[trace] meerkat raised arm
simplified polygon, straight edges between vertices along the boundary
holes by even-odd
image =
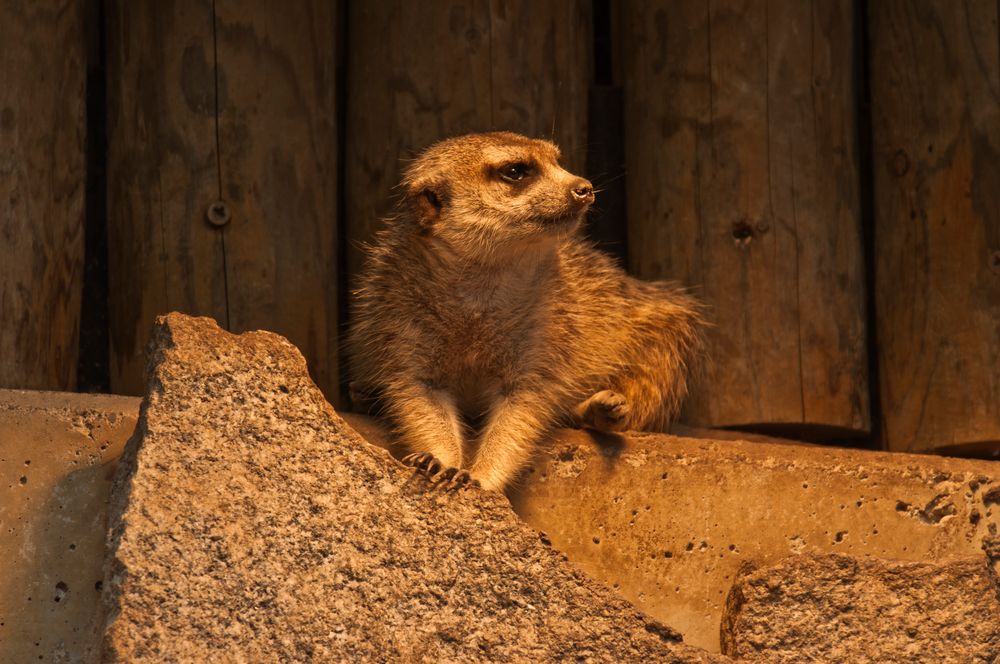
[[[353,381],[378,396],[401,441],[410,451],[405,460],[438,479],[460,482],[470,479],[496,491],[511,483],[553,426],[573,424],[607,430],[666,428],[686,393],[690,363],[700,352],[702,322],[698,302],[672,284],[638,282],[580,237],[579,226],[595,195],[590,182],[561,168],[555,144],[501,132],[458,137],[437,143],[412,162],[404,175],[402,203],[372,244],[354,296],[348,350]]]

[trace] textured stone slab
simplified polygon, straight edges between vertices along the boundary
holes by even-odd
[[[720,622],[726,596],[741,565],[750,560],[766,566],[796,553],[837,553],[913,561],[938,561],[993,552],[1000,561],[1000,462],[970,460],[756,441],[721,441],[652,434],[605,436],[598,441],[585,432],[563,431],[536,460],[531,473],[511,497],[517,513],[532,526],[547,533],[554,545],[590,576],[604,580],[643,611],[677,628],[688,643],[718,652]]]
[[[671,630],[643,615],[602,586],[584,577],[515,517],[503,497],[470,489],[452,493],[433,491],[381,449],[368,445],[333,411],[310,380],[300,353],[282,338],[266,332],[236,336],[220,331],[212,321],[173,314],[160,320],[153,333],[148,390],[135,434],[122,458],[112,504],[106,591],[109,619],[105,639],[105,659],[124,662],[160,661],[395,660],[415,661],[592,659],[623,661],[711,662],[729,660],[677,643]]]
[[[0,389],[0,576],[0,662],[93,662],[99,654],[101,617],[99,600],[106,526],[105,508],[110,490],[115,460],[134,428],[139,404],[138,398]]]
[[[723,628],[723,651],[743,661],[780,663],[819,662],[885,662],[943,664],[994,664],[1000,660],[1000,601],[996,579],[984,556],[939,564],[894,562],[832,554],[793,556],[774,566],[758,569],[747,568],[740,573],[727,599]]]

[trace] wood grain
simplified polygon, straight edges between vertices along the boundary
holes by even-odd
[[[363,257],[358,245],[368,240],[392,208],[392,194],[406,159],[441,138],[475,131],[508,130],[553,139],[562,147],[565,167],[582,173],[585,161],[587,93],[591,65],[590,6],[582,0],[561,1],[445,0],[431,4],[391,0],[374,3],[350,3],[348,9],[348,74],[345,182],[349,274],[357,272]]]
[[[942,0],[900,1],[888,0],[870,4],[871,78],[876,206],[876,307],[884,442],[890,450],[905,450],[1000,451],[1000,146],[1000,39],[997,2],[990,0],[955,2]]]
[[[155,316],[172,310],[210,316],[232,331],[263,328],[285,335],[302,350],[320,387],[336,402],[337,387],[336,254],[335,15],[330,3],[315,1],[286,6],[202,0],[179,3],[110,3],[108,28],[109,132],[109,256],[112,332],[112,390],[129,394],[142,391],[143,346]],[[224,202],[230,221],[221,227],[207,223],[207,209],[217,201]]]
[[[848,0],[824,2],[727,0],[708,3],[688,0],[625,3],[623,20],[629,40],[624,49],[626,152],[628,171],[630,266],[641,277],[676,279],[690,286],[711,306],[710,368],[692,395],[684,416],[693,424],[715,426],[778,426],[785,432],[822,437],[864,434],[869,428],[869,414],[854,85],[854,4]]]
[[[84,256],[85,124],[85,88],[86,72],[82,1],[72,0],[46,2],[0,2],[0,218],[0,387],[58,390],[75,390]]]
[[[233,219],[225,228],[229,331],[268,329],[288,337],[306,356],[313,379],[336,406],[338,396],[337,293],[337,160],[335,54],[336,19],[334,3],[317,0],[287,4],[216,0],[219,76],[219,132],[222,197],[229,205]]]
[[[109,304],[111,353],[110,366],[112,392],[127,394],[142,394],[145,344],[156,316],[175,310],[213,318],[225,325],[226,309],[222,231],[205,223],[207,205],[218,198],[218,168],[215,140],[213,13],[211,0],[171,3],[137,3],[118,0],[107,6],[108,223]]]

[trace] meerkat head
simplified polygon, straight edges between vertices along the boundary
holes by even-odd
[[[564,170],[559,164],[560,150],[548,141],[532,139],[514,133],[496,132],[463,136],[445,140],[430,147],[409,166],[403,179],[404,203],[413,213],[424,232],[444,239],[456,249],[477,252],[527,242],[564,237],[577,229],[585,213],[595,199],[591,182]]]

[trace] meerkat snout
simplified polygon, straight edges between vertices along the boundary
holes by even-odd
[[[570,195],[573,201],[578,204],[583,204],[588,206],[594,202],[595,198],[593,187],[590,181],[583,179],[579,179],[572,187],[570,191]]]

